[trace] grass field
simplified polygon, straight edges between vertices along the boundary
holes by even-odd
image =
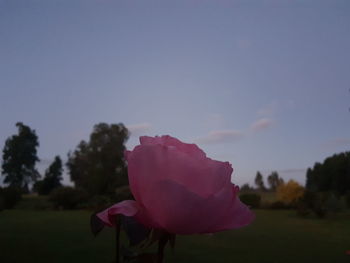
[[[345,255],[345,251],[350,249],[350,213],[345,213],[337,217],[323,220],[314,218],[304,219],[296,217],[294,211],[278,211],[256,210],[257,219],[251,226],[241,229],[210,235],[181,236],[177,238],[174,254],[169,249],[166,254],[166,262],[199,262],[223,262],[268,263],[279,262],[283,263],[308,262],[333,262],[337,263],[350,262],[350,256]],[[0,262],[4,263],[21,262],[49,263],[62,262],[67,263],[88,262],[109,263],[113,262],[114,252],[113,230],[105,229],[98,238],[93,238],[89,230],[89,220],[90,212],[84,211],[51,211],[7,210],[0,213]]]

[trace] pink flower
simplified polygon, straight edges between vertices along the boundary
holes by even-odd
[[[233,171],[230,163],[217,161],[208,158],[204,152],[194,144],[186,144],[171,136],[153,137],[144,136],[139,138],[141,144],[135,147],[133,151],[126,151],[126,159],[128,163],[128,172],[130,187],[136,201],[128,200],[116,204],[97,215],[107,226],[114,226],[114,217],[118,214],[129,216],[135,216],[136,220],[148,227],[152,228],[161,229],[173,234],[186,234],[209,233],[238,228],[248,225],[254,220],[255,216],[239,199],[237,195],[240,188],[231,183],[231,175]]]

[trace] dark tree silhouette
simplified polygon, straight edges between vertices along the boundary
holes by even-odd
[[[74,152],[68,154],[68,158],[67,165],[71,179],[77,187],[80,187],[84,189],[91,195],[111,195],[115,193],[116,187],[126,185],[128,184],[126,166],[124,159],[125,143],[127,140],[129,135],[127,128],[122,124],[113,124],[109,125],[104,123],[95,125],[88,142],[81,141]]]
[[[17,187],[23,189],[27,189],[30,182],[35,182],[39,175],[37,169],[36,171],[35,164],[40,160],[37,156],[37,147],[39,146],[38,137],[35,132],[35,130],[32,130],[27,126],[20,122],[16,123],[16,125],[18,128],[18,134],[12,136],[7,139],[4,146],[3,151],[2,175],[6,176],[5,177],[4,182],[10,186]]]
[[[240,187],[240,190],[243,192],[247,192],[252,191],[255,189],[252,187],[247,183],[246,183],[244,184]]]
[[[270,187],[271,192],[272,191],[276,191],[277,187],[284,183],[284,180],[280,177],[279,176],[277,172],[275,171],[274,171],[268,176],[267,180]]]
[[[258,171],[255,178],[255,183],[257,187],[257,189],[261,191],[265,191],[266,189],[263,178],[262,174]]]
[[[48,195],[53,190],[61,186],[62,174],[63,171],[62,162],[59,156],[56,156],[54,160],[45,172],[45,174],[44,179],[36,182],[34,186],[34,188],[39,194],[44,195]]]
[[[336,154],[332,156],[325,159],[323,163],[315,163],[312,169],[310,167],[307,171],[306,176],[306,186],[307,190],[315,192],[324,192],[329,191],[333,192],[338,195],[342,195],[350,191],[350,152],[343,152],[345,153]]]

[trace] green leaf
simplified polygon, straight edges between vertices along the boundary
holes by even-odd
[[[97,236],[97,235],[104,227],[104,223],[97,217],[96,213],[92,215],[91,214],[90,221],[90,226],[91,232],[95,235],[93,236]]]

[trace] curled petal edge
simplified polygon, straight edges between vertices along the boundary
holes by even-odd
[[[135,216],[139,209],[137,204],[136,201],[130,200],[126,200],[121,202],[120,202],[108,208],[103,211],[96,214],[99,219],[106,225],[110,227],[114,227],[115,225],[115,216],[119,214],[121,214],[127,216]]]

